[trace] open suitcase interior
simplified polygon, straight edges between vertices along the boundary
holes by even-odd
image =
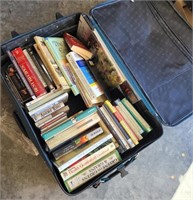
[[[118,173],[124,176],[124,168],[135,159],[136,155],[143,149],[156,140],[162,135],[162,128],[156,117],[166,124],[175,125],[192,113],[192,102],[190,102],[192,76],[190,72],[191,68],[191,49],[187,39],[189,33],[181,39],[181,43],[177,41],[178,37],[174,37],[170,32],[169,26],[162,22],[168,21],[159,17],[157,10],[162,11],[163,5],[161,2],[156,5],[145,2],[111,1],[113,2],[102,4],[91,11],[92,18],[85,15],[84,16],[92,30],[95,29],[100,36],[133,90],[136,95],[138,100],[133,103],[134,107],[152,128],[151,131],[143,135],[143,139],[137,145],[121,154],[122,160],[70,192],[65,185],[58,169],[52,162],[53,158],[52,151],[49,151],[45,142],[41,135],[40,129],[36,127],[26,108],[18,100],[6,79],[6,71],[11,61],[5,53],[19,47],[25,48],[30,45],[34,44],[34,36],[49,37],[63,37],[64,33],[68,33],[76,37],[80,17],[81,13],[66,17],[62,17],[48,25],[34,31],[20,35],[1,45],[2,53],[3,51],[1,76],[12,98],[15,108],[15,112],[18,122],[29,138],[34,143],[45,162],[48,166],[65,193],[69,194],[77,194],[88,187],[93,186],[97,187],[100,182],[105,182]],[[88,108],[80,95],[75,96],[70,91],[67,103],[65,104],[69,106],[68,118],[81,110],[85,110]],[[107,90],[108,96],[111,101],[114,101],[117,97],[124,98],[124,94],[117,94],[117,90]],[[169,5],[163,7],[171,11]],[[181,88],[176,89],[180,82]],[[180,93],[175,93],[177,89]]]

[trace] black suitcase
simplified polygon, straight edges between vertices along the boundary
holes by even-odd
[[[75,34],[79,19],[80,14],[76,14],[66,17],[62,17],[59,13],[57,20],[45,26],[31,32],[25,34],[19,35],[13,32],[14,38],[6,42],[1,45],[2,54],[1,61],[2,59],[1,77],[9,92],[13,100],[14,108],[14,113],[18,123],[20,126],[37,148],[40,154],[65,193],[70,195],[77,194],[83,190],[91,186],[96,188],[100,183],[108,181],[114,176],[120,173],[122,177],[127,174],[125,167],[132,162],[140,151],[158,139],[162,134],[162,128],[160,122],[172,126],[177,124],[192,114],[192,74],[190,73],[192,70],[191,29],[183,20],[173,8],[171,3],[167,2],[142,2],[120,1],[108,1],[92,9],[91,12],[90,22],[99,32],[110,50],[115,59],[140,98],[140,100],[134,106],[154,129],[136,146],[124,154],[122,162],[114,166],[72,192],[68,193],[57,169],[52,163],[50,159],[50,155],[45,150],[45,144],[40,136],[36,134],[37,130],[29,116],[13,94],[5,79],[5,71],[10,62],[6,54],[6,50],[11,50],[16,47],[20,46],[22,47],[33,43],[33,37],[37,35],[45,37],[48,36],[61,36],[65,32]],[[71,105],[76,105],[72,103],[78,100],[72,97]],[[74,108],[74,111],[84,105],[81,104]]]

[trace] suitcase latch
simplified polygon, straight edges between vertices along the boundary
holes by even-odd
[[[117,169],[120,173],[122,178],[128,174],[128,170],[127,172],[124,165],[120,165]]]

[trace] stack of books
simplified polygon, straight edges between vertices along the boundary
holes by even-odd
[[[76,37],[68,33],[64,33],[62,37],[46,37],[34,36],[34,43],[29,46],[19,47],[7,52],[12,64],[8,66],[5,76],[10,87],[28,116],[31,117],[33,125],[40,131],[36,133],[41,135],[40,139],[45,143],[45,150],[60,173],[66,187],[69,192],[74,190],[108,169],[121,162],[123,156],[132,148],[139,144],[146,134],[152,130],[150,126],[133,106],[138,100],[136,95],[115,61],[98,33],[95,29],[91,29],[85,18],[81,15]],[[110,97],[109,92],[115,87],[124,97]],[[80,96],[85,105],[83,110],[79,106]],[[74,105],[71,102],[70,95],[73,99]],[[72,115],[71,110],[76,110]]]

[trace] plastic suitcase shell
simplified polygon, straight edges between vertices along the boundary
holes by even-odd
[[[135,158],[140,151],[158,139],[162,134],[162,128],[160,122],[156,119],[157,115],[154,108],[152,107],[152,103],[150,103],[145,91],[142,91],[138,81],[136,80],[120,52],[117,50],[116,46],[112,37],[109,37],[107,32],[103,29],[104,27],[100,24],[100,20],[96,22],[97,15],[95,15],[97,12],[100,13],[100,9],[107,9],[111,8],[116,4],[130,4],[133,2],[125,1],[112,1],[102,4],[91,11],[93,18],[91,18],[91,21],[98,30],[122,69],[126,74],[128,79],[139,95],[143,99],[134,105],[138,110],[153,128],[153,130],[143,139],[141,143],[132,149],[125,153],[122,162],[114,166],[100,175],[93,179],[88,182],[71,193],[68,193],[65,187],[57,169],[52,163],[49,156],[45,150],[45,144],[42,140],[42,138],[38,135],[38,131],[33,124],[29,116],[26,114],[24,109],[17,100],[13,94],[7,83],[3,74],[7,66],[10,62],[6,54],[3,54],[1,59],[2,61],[1,77],[9,92],[12,98],[14,105],[15,110],[14,113],[16,119],[21,128],[27,135],[36,146],[40,154],[63,190],[63,191],[69,195],[77,194],[83,190],[91,186],[97,187],[101,182],[105,182],[109,180],[114,176],[120,172],[122,177],[127,174],[124,168],[130,163],[135,160]],[[15,32],[11,34],[16,37],[1,45],[2,52],[5,53],[7,49],[8,51],[18,46],[25,46],[33,43],[33,37],[36,35],[47,37],[45,36],[61,36],[63,32],[75,33],[77,26],[80,14],[77,14],[66,17],[62,17],[58,12],[57,16],[57,20],[45,26],[31,32],[19,35]]]

